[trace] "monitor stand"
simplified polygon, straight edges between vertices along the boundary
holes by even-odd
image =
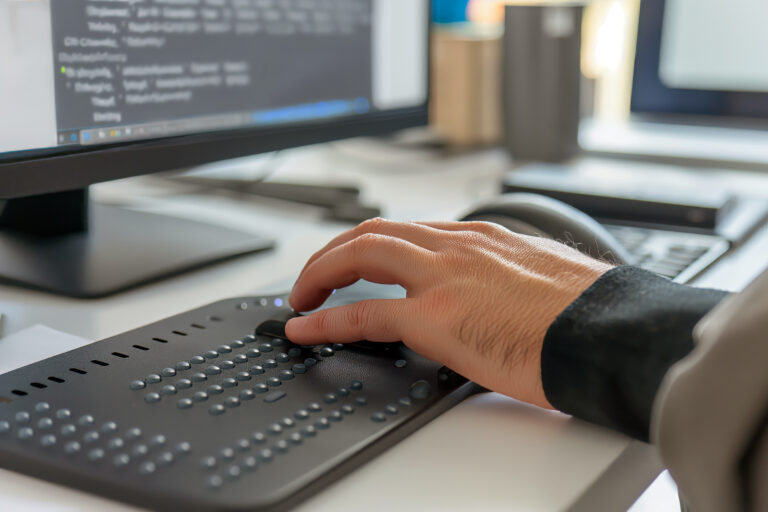
[[[234,257],[272,248],[274,242],[257,236],[229,229],[173,217],[89,203],[87,189],[0,201],[0,282],[38,289],[62,295],[81,298],[100,297]]]

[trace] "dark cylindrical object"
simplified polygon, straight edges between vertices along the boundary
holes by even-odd
[[[515,160],[560,162],[574,156],[578,150],[578,126],[580,118],[580,87],[581,77],[580,64],[582,4],[551,5],[511,5],[506,7],[503,64],[503,82],[502,97],[505,144]]]

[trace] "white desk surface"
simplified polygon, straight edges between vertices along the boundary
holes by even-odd
[[[300,511],[391,510],[587,510],[600,504],[600,510],[627,508],[658,473],[659,467],[650,448],[609,431],[556,413],[541,410],[491,392],[471,398],[299,507]],[[39,323],[91,339],[100,339],[222,298],[286,289],[312,252],[350,225],[323,221],[316,209],[274,201],[178,194],[149,177],[97,186],[94,195],[99,201],[126,202],[134,207],[208,221],[274,237],[279,243],[275,251],[249,256],[104,299],[90,301],[74,300],[8,287],[0,287],[0,310],[6,315],[5,332],[12,332]],[[490,151],[448,158],[427,158],[419,154],[395,154],[382,159],[363,145],[312,147],[291,151],[272,160],[277,167],[274,179],[353,183],[362,187],[364,200],[382,206],[385,216],[396,219],[456,219],[473,204],[495,195],[501,175],[510,165],[501,152]],[[44,510],[136,510],[128,506],[0,469],[0,509],[19,511]],[[724,260],[701,282],[733,289],[740,288],[767,264],[750,255],[767,253],[768,229],[764,229],[746,246]],[[738,267],[738,276],[720,269]]]

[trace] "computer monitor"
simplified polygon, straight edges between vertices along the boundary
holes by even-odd
[[[240,233],[137,212],[87,205],[87,187],[94,183],[341,138],[384,133],[427,123],[428,79],[429,0],[0,0],[0,192],[5,200],[0,214],[0,279],[74,296],[98,296],[234,255],[269,247],[269,242]]]
[[[631,106],[633,113],[655,118],[684,118],[688,121],[703,122],[713,119],[721,125],[728,121],[757,121],[759,126],[764,127],[768,118],[768,60],[764,52],[768,45],[768,33],[764,26],[768,11],[768,3],[762,0],[641,0]]]

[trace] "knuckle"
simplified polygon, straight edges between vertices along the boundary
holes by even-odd
[[[380,235],[372,233],[365,233],[354,239],[350,245],[350,249],[352,252],[353,256],[358,258],[363,257],[372,249],[383,241],[383,237]]]
[[[360,224],[360,231],[367,233],[377,233],[381,231],[384,227],[388,221],[380,217],[375,217],[365,221]]]

